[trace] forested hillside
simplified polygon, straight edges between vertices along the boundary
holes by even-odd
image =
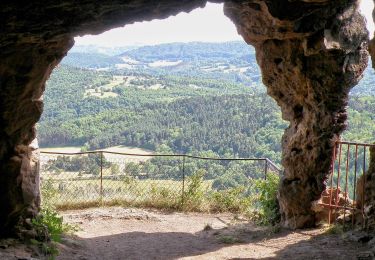
[[[152,62],[156,60],[163,60],[176,61],[180,60],[185,61],[205,61],[205,60],[230,62],[234,60],[242,60],[246,61],[246,58],[254,54],[255,50],[243,42],[212,43],[193,42],[189,43],[173,43],[150,46],[146,46],[124,52],[119,56],[127,56],[139,61],[148,62]]]
[[[165,44],[134,49],[111,56],[111,50],[98,52],[83,51],[70,53],[64,60],[63,64],[56,68],[47,85],[44,114],[38,126],[39,143],[42,147],[57,146],[78,146],[88,150],[123,144],[156,150],[162,148],[177,153],[192,153],[206,151],[211,151],[219,155],[246,157],[267,157],[280,162],[280,140],[287,123],[282,120],[279,109],[273,100],[265,94],[265,90],[260,81],[260,73],[255,61],[255,55],[252,48],[241,42],[218,44],[201,43],[181,44]],[[374,142],[375,131],[374,116],[375,100],[374,73],[369,69],[359,86],[353,89],[349,105],[349,126],[343,137],[348,140]]]

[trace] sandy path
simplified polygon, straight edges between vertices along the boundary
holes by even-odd
[[[318,229],[298,232],[282,231],[278,233],[273,233],[266,229],[257,227],[236,219],[234,215],[226,214],[219,214],[215,215],[191,213],[192,214],[174,213],[168,214],[157,211],[136,209],[125,209],[118,207],[112,208],[90,209],[77,211],[63,212],[64,218],[67,222],[79,224],[82,230],[78,232],[78,238],[72,240],[68,239],[60,248],[61,254],[57,259],[63,260],[78,259],[98,259],[102,260],[131,259],[161,259],[165,260],[172,259],[302,259],[356,259],[360,255],[367,254],[365,245],[355,242],[351,242],[334,235],[323,235],[323,230]],[[213,229],[207,231],[203,229],[208,223]]]

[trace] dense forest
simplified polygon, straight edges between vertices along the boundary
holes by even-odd
[[[162,148],[177,153],[192,153],[209,151],[217,155],[234,157],[267,157],[279,163],[281,155],[280,140],[287,123],[281,119],[281,113],[274,101],[265,94],[265,89],[261,82],[259,70],[255,62],[254,50],[243,43],[237,42],[219,44],[200,43],[182,44],[166,44],[119,51],[113,56],[113,50],[97,52],[91,45],[89,53],[81,47],[76,47],[55,70],[47,84],[44,113],[38,126],[39,142],[42,147],[61,146],[78,146],[84,149],[95,149],[118,145],[134,146],[155,150]],[[361,83],[353,89],[349,103],[349,124],[343,138],[349,140],[371,142],[375,135],[375,87],[370,83],[375,81],[373,70],[367,70]]]

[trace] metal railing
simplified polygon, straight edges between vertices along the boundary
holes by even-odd
[[[348,225],[352,227],[359,226],[362,228],[366,228],[365,206],[366,196],[365,188],[366,184],[366,180],[365,176],[369,166],[370,148],[375,146],[375,144],[361,143],[342,141],[340,141],[335,144],[335,149],[333,149],[331,172],[326,190],[323,194],[322,198],[319,204],[328,209],[328,223],[330,224],[339,222],[345,226]]]
[[[72,153],[40,151],[40,171],[42,187],[42,196],[59,208],[69,208],[92,203],[120,201],[124,204],[175,208],[179,207],[186,208],[202,208],[209,209],[213,207],[211,201],[215,199],[224,199],[227,194],[236,193],[237,198],[246,199],[251,195],[250,184],[253,179],[266,179],[271,172],[278,174],[282,171],[269,158],[225,158],[205,157],[182,154],[144,154],[103,151],[96,151]]]

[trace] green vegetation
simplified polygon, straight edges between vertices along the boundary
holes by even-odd
[[[40,246],[43,252],[47,255],[51,255],[53,256],[58,254],[58,251],[54,243],[61,242],[62,236],[63,234],[72,233],[78,230],[75,226],[63,222],[63,218],[59,215],[57,211],[51,208],[43,208],[38,216],[32,220],[32,224],[34,228],[38,234],[38,240],[33,240],[32,243]]]
[[[44,147],[59,146],[82,146],[85,150],[103,148],[115,145],[124,145],[156,150],[161,146],[166,147],[173,153],[213,152],[215,156],[266,157],[280,164],[281,153],[280,140],[287,123],[282,120],[280,110],[273,100],[263,93],[259,80],[259,71],[251,69],[242,72],[236,71],[247,60],[239,54],[244,53],[250,57],[245,66],[254,66],[254,54],[251,49],[247,50],[243,44],[232,44],[229,52],[225,54],[226,45],[215,45],[207,55],[203,55],[209,45],[197,45],[193,57],[185,57],[186,51],[177,52],[179,48],[190,50],[189,46],[172,45],[147,47],[126,52],[127,56],[143,62],[147,60],[183,59],[188,65],[194,61],[195,71],[187,72],[185,63],[183,74],[177,66],[162,68],[111,69],[105,72],[72,67],[64,65],[57,68],[49,81],[45,97],[45,112],[38,126],[40,146]],[[366,95],[372,91],[360,91],[364,88],[370,89],[371,72],[367,72],[364,81],[354,89],[349,104],[349,126],[343,137],[344,139],[368,142],[372,141],[375,131],[374,118],[375,96]],[[252,74],[245,80],[237,80],[225,77],[231,73],[240,77],[247,73]],[[227,72],[221,63],[230,59],[230,67],[235,66],[232,72]],[[213,74],[205,70],[206,63],[219,70]],[[168,50],[175,54],[167,55]],[[215,77],[217,73],[225,76]],[[72,62],[76,67],[81,64]]]
[[[79,146],[85,151],[117,145],[133,146],[152,150],[158,153],[183,153],[205,157],[267,157],[280,165],[281,159],[281,137],[287,124],[281,117],[280,109],[272,99],[265,94],[253,49],[243,43],[234,42],[220,44],[198,43],[149,46],[124,51],[108,50],[107,54],[117,52],[114,56],[91,52],[95,49],[91,46],[90,51],[72,52],[54,72],[46,86],[44,114],[38,126],[40,147],[67,146]],[[69,199],[74,198],[76,206],[111,204],[163,207],[184,210],[217,211],[229,211],[247,213],[260,224],[275,224],[279,219],[276,198],[278,177],[271,174],[263,181],[263,166],[242,162],[209,162],[202,160],[187,160],[185,164],[185,185],[182,191],[181,158],[163,158],[155,157],[149,160],[128,162],[122,165],[104,158],[104,169],[103,190],[99,186],[99,157],[91,155],[78,158],[59,158],[50,161],[43,167],[48,176],[42,183],[52,193],[53,201],[61,208],[73,207]],[[374,73],[368,69],[362,82],[352,90],[348,108],[349,116],[348,130],[343,134],[343,139],[353,141],[372,142],[375,135],[375,89],[373,85]],[[350,192],[353,188],[354,176],[349,174]],[[359,160],[364,155],[359,150]],[[64,198],[62,194],[69,194],[69,198]],[[349,166],[351,173],[354,166]]]
[[[102,178],[95,170],[91,172],[83,170],[87,168],[87,162],[89,158],[98,158],[97,154],[92,154],[68,156],[58,156],[46,161],[41,165],[43,173],[43,182],[42,189],[44,197],[49,197],[48,201],[60,209],[83,208],[88,206],[109,205],[121,205],[137,207],[149,207],[187,211],[218,212],[235,212],[247,215],[260,224],[275,224],[278,220],[276,196],[278,176],[270,171],[264,181],[264,162],[242,161],[208,161],[200,159],[186,158],[183,169],[181,158],[177,157],[166,158],[162,157],[152,157],[145,161],[136,162],[125,156],[114,158],[109,157],[104,153],[103,157]],[[99,170],[100,166],[92,159],[91,164]]]
[[[107,67],[112,66],[117,63],[121,63],[122,60],[118,57],[114,56],[111,56],[99,53],[75,53],[73,52],[65,58],[63,63],[65,64],[72,65],[80,67],[97,69],[103,67]]]
[[[362,95],[358,96],[352,95],[349,101],[349,106],[348,113],[349,111],[348,125],[348,129],[344,132],[343,137],[344,140],[363,142],[371,143],[374,142],[375,130],[375,96],[366,96]]]
[[[88,174],[99,175],[100,171],[100,166],[103,165],[103,167],[111,167],[112,165],[103,158],[101,158],[100,154],[88,154],[87,156],[75,157],[59,156],[54,160],[49,163],[45,170],[57,173],[57,175],[64,171],[68,171],[73,172],[77,171],[81,174]],[[111,170],[116,172],[115,166]]]
[[[272,173],[267,174],[267,179],[257,179],[253,181],[252,193],[253,191],[254,195],[252,198],[252,205],[256,210],[254,213],[253,219],[260,224],[266,225],[270,224],[274,225],[278,223],[280,219],[279,206],[277,199],[277,193],[279,182],[279,175]]]
[[[251,91],[240,85],[236,88],[232,83],[202,80],[187,81],[185,85],[199,85],[201,89],[193,87],[182,87],[182,79],[172,81],[168,79],[169,89],[149,90],[141,90],[134,87],[115,87],[112,91],[116,92],[119,96],[115,98],[100,99],[95,97],[84,97],[84,90],[80,84],[97,84],[97,82],[106,82],[108,75],[89,71],[87,76],[85,71],[61,66],[57,72],[62,74],[52,76],[46,95],[45,113],[39,125],[39,138],[41,146],[53,146],[60,145],[84,146],[90,149],[102,148],[120,144],[145,148],[155,150],[161,145],[168,146],[174,153],[187,153],[195,151],[206,151],[210,150],[219,155],[251,157],[268,157],[277,161],[280,156],[280,147],[279,142],[282,132],[286,125],[281,119],[280,112],[274,102],[264,94],[256,95],[245,94]],[[69,82],[63,84],[62,78]],[[63,89],[67,93],[60,93]]]
[[[345,230],[344,231],[344,226],[341,224],[335,223],[337,224],[335,224],[328,226],[326,230],[325,229],[325,234],[337,235],[341,235],[343,234]]]
[[[254,49],[243,42],[235,41],[234,42],[218,43],[193,42],[187,43],[169,43],[150,46],[146,46],[124,52],[123,54],[139,61],[169,60],[181,60],[179,59],[188,60],[219,60],[239,58],[246,55],[250,55],[255,53]]]
[[[52,199],[59,193],[54,189],[52,180],[42,181],[41,189],[42,197],[42,208],[38,216],[32,219],[31,223],[33,227],[37,234],[36,239],[31,239],[31,243],[36,246],[50,259],[55,259],[59,252],[57,248],[56,243],[61,242],[63,234],[71,234],[79,230],[76,226],[64,223],[63,218],[58,213]]]

